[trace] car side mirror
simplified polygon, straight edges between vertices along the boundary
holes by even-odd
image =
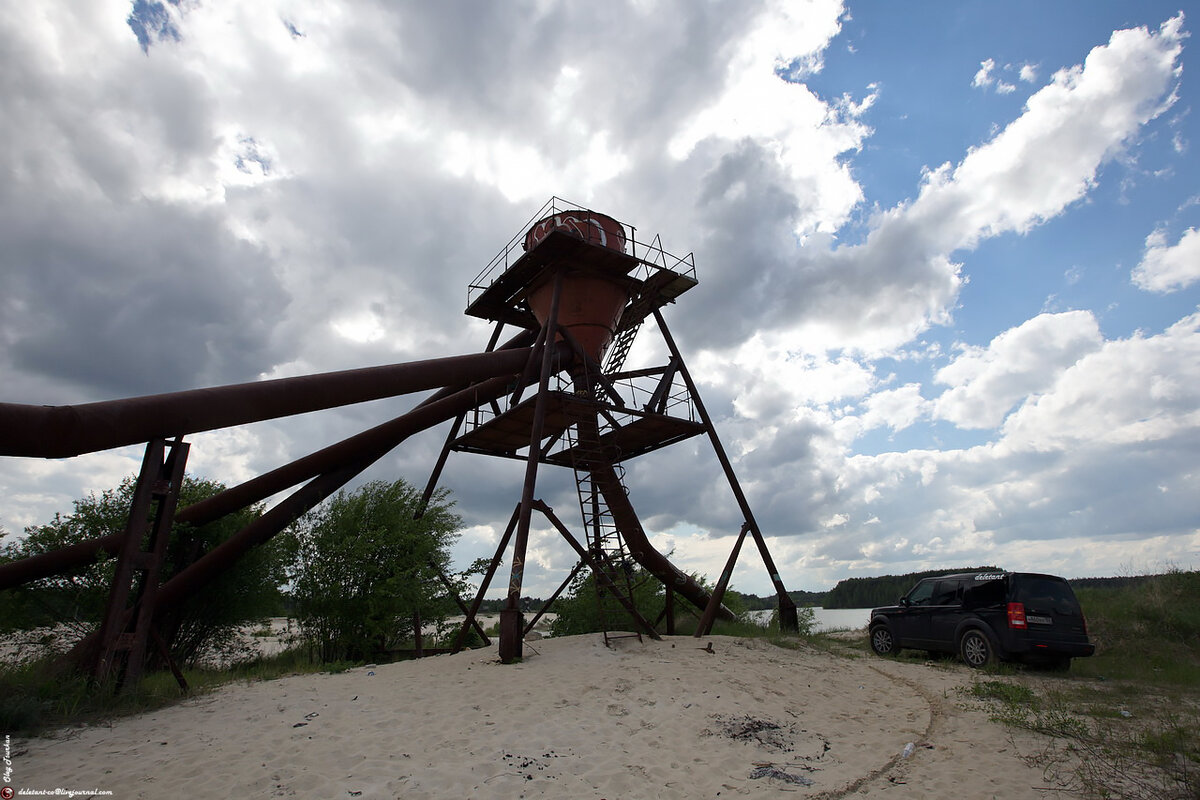
[[[910,605],[910,603],[907,597],[901,597],[898,601],[898,605],[906,607]]]

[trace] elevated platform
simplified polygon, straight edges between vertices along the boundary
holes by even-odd
[[[602,434],[599,440],[600,448],[609,463],[628,460],[702,433],[706,430],[701,423],[669,416],[619,409],[589,398],[554,390],[546,395],[546,414],[543,426],[543,444],[561,439],[567,428],[580,419],[595,418],[597,412],[631,417],[627,422]],[[529,446],[537,397],[530,397],[505,413],[485,423],[456,439],[452,445],[454,450],[508,457],[520,457],[517,452]],[[570,447],[563,448],[543,455],[542,462],[571,468],[578,456]]]
[[[698,284],[694,277],[585,240],[562,230],[553,230],[533,248],[521,256],[486,286],[477,284],[470,287],[474,293],[465,313],[478,318],[534,329],[539,326],[525,299],[529,291],[540,283],[544,273],[554,265],[569,263],[573,269],[595,272],[627,281],[631,298],[622,315],[619,330],[636,327],[651,313]]]

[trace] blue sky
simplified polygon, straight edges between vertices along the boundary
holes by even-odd
[[[568,3],[324,4],[295,0],[256,3],[111,1],[7,10],[0,18],[6,77],[0,195],[0,402],[64,404],[479,351],[490,331],[461,314],[467,283],[552,194],[626,220],[676,253],[694,252],[700,284],[667,314],[789,588],[821,589],[847,577],[987,563],[1085,576],[1196,566],[1200,556],[1200,219],[1193,20],[1175,5],[1150,2],[1005,3],[679,2],[636,0],[590,8]],[[628,465],[634,504],[654,538],[684,569],[717,575],[741,523],[712,454],[694,440]],[[192,469],[233,484],[371,425],[416,401],[412,398],[194,437]],[[0,460],[0,526],[14,534],[135,471],[141,453],[129,448],[65,461]],[[454,555],[463,564],[491,552],[521,484],[511,465],[457,455],[444,476],[468,525]],[[548,527],[533,532],[528,590],[548,594],[573,565],[573,556]],[[424,481],[445,431],[432,431],[408,442],[363,477]],[[570,476],[546,475],[538,490],[553,507],[572,508]],[[744,555],[733,581],[743,591],[769,591],[762,565]],[[662,346],[643,336],[630,358],[652,363]]]

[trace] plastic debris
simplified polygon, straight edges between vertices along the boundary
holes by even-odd
[[[809,786],[813,784],[812,780],[804,776],[791,774],[772,765],[760,765],[751,770],[749,777],[753,779],[767,778],[776,779],[788,783]]]
[[[902,751],[901,758],[908,758],[914,751],[916,745],[912,742],[908,742],[904,747]]]

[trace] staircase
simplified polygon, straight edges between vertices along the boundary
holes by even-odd
[[[632,633],[615,633],[629,629],[630,616],[621,603],[632,603],[634,589],[633,580],[636,564],[626,549],[616,521],[596,483],[593,471],[598,466],[616,472],[619,481],[625,473],[619,462],[620,453],[613,447],[605,448],[599,442],[600,433],[594,417],[577,420],[567,431],[576,481],[582,519],[588,540],[589,554],[606,580],[597,575],[594,580],[600,625],[607,645],[614,639],[635,637],[641,642],[641,634],[634,623]],[[622,481],[622,490],[627,492]]]

